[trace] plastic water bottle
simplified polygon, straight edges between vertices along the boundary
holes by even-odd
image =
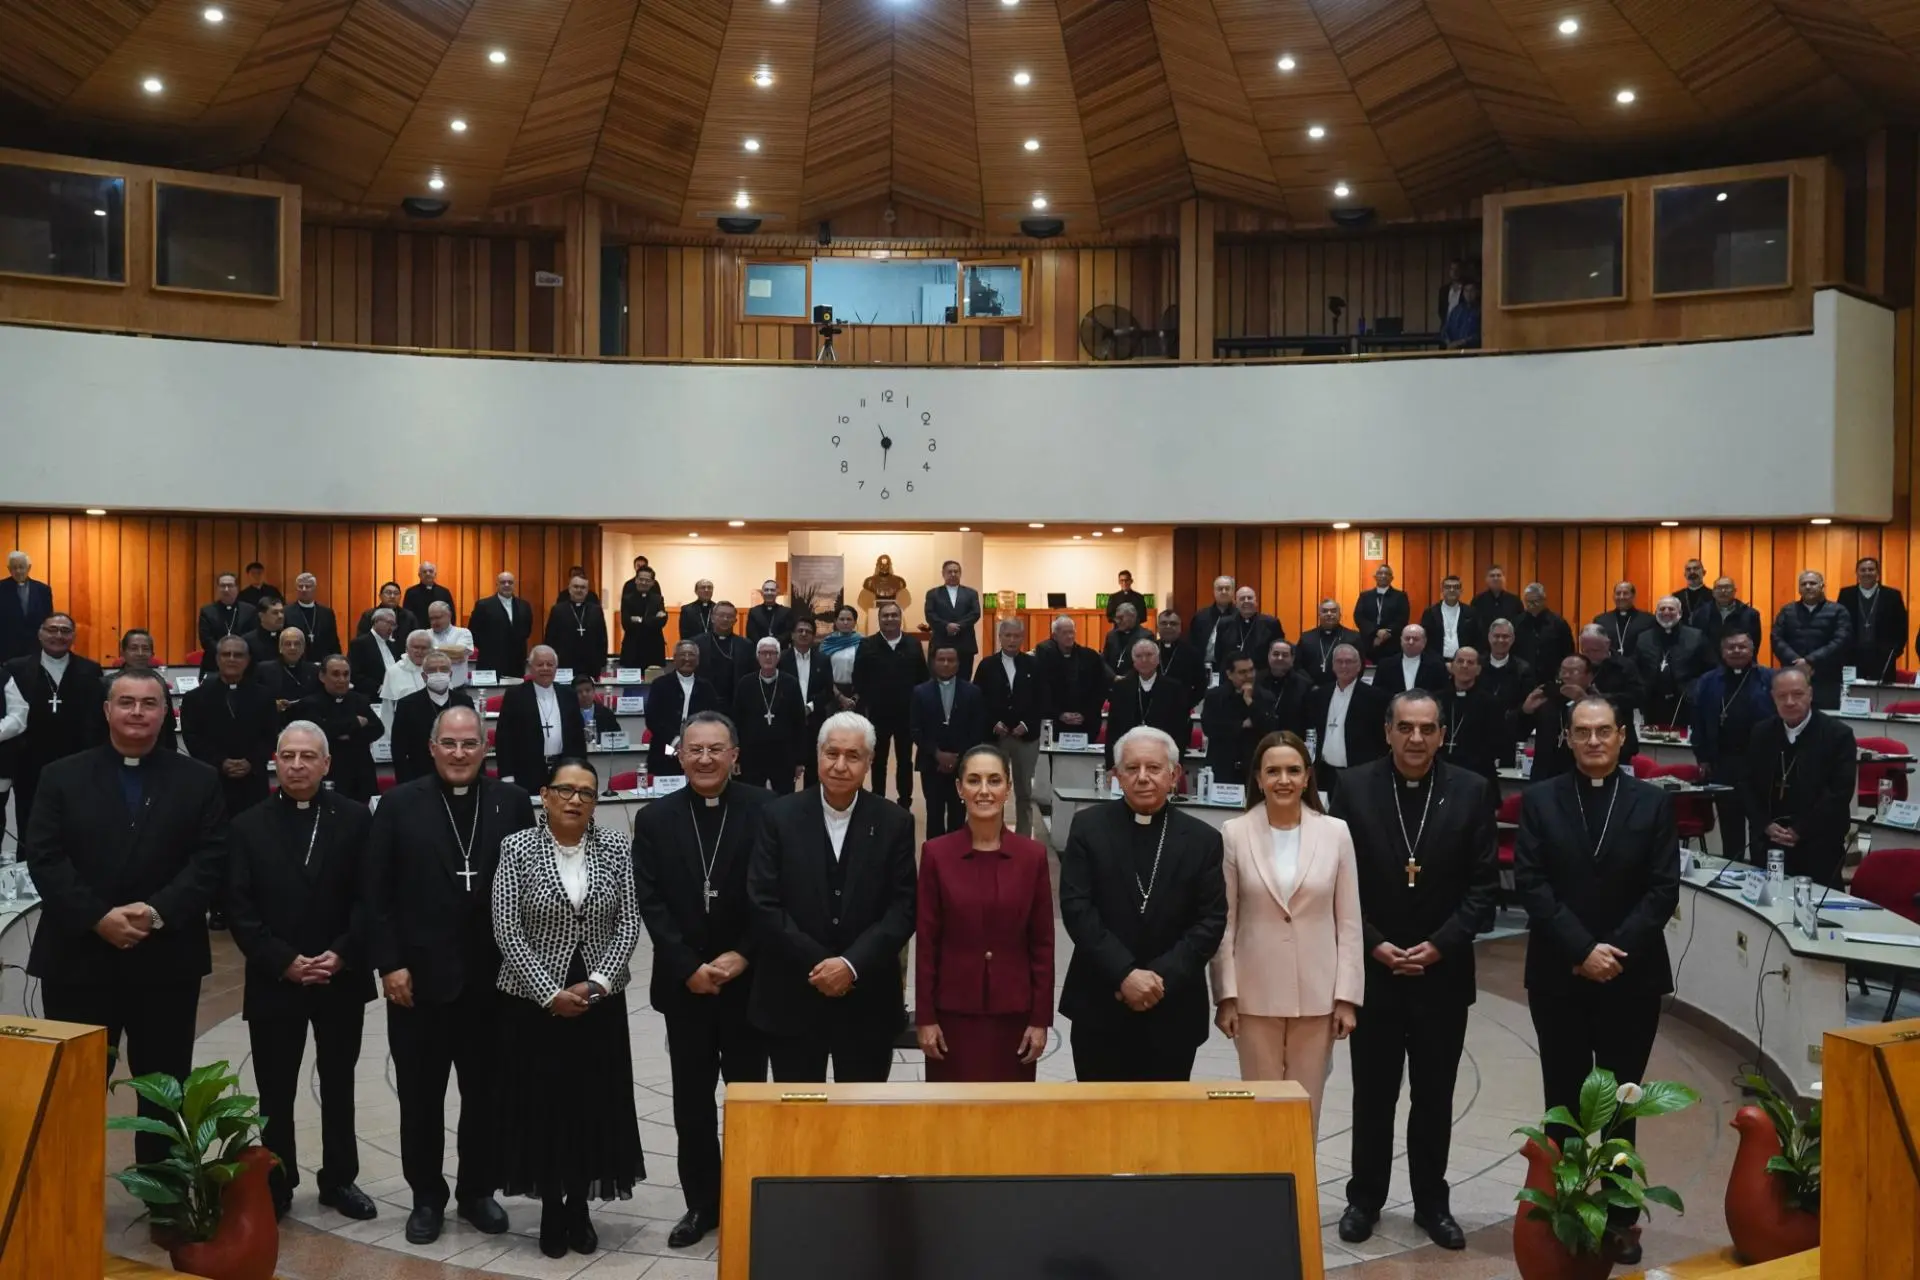
[[[1094,777],[1094,791],[1104,794],[1108,789],[1108,771],[1103,764],[1096,766]]]
[[[1317,729],[1308,728],[1305,738],[1305,742],[1310,759],[1317,760],[1318,756],[1317,747]]]
[[[1198,793],[1196,798],[1203,803],[1211,801],[1214,775],[1211,767],[1204,767],[1199,771],[1198,780]]]
[[[1884,819],[1893,800],[1893,780],[1889,777],[1884,776],[1879,779],[1877,799],[1877,817]]]
[[[19,888],[17,866],[15,855],[10,850],[0,855],[0,902],[12,903],[18,900]]]
[[[1053,722],[1049,719],[1043,719],[1040,728],[1040,750],[1048,750],[1053,746],[1054,736]]]

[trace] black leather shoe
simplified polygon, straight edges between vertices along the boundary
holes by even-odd
[[[682,1249],[695,1245],[709,1232],[717,1227],[719,1219],[717,1210],[694,1209],[689,1211],[674,1225],[669,1234],[668,1243],[671,1248]]]
[[[1349,1203],[1339,1222],[1338,1233],[1341,1239],[1349,1243],[1358,1243],[1369,1239],[1379,1218],[1378,1212],[1365,1209]]]
[[[324,1188],[319,1192],[318,1199],[321,1205],[333,1208],[348,1218],[356,1220],[371,1220],[377,1216],[377,1207],[372,1199],[351,1182],[334,1187]]]
[[[433,1243],[441,1233],[444,1218],[443,1209],[427,1205],[416,1205],[410,1214],[405,1229],[405,1238],[409,1244],[423,1245]]]
[[[286,1198],[274,1197],[274,1210],[276,1221],[282,1221],[290,1211],[291,1205],[291,1197]]]
[[[568,1244],[574,1252],[581,1254],[591,1254],[597,1251],[598,1245],[597,1233],[589,1218],[582,1214],[568,1227],[566,1238]]]
[[[564,1257],[568,1251],[567,1232],[564,1227],[554,1227],[550,1229],[544,1221],[539,1238],[539,1246],[542,1253],[547,1257],[556,1259]]]
[[[492,1235],[507,1232],[509,1225],[508,1216],[498,1201],[491,1196],[484,1197],[459,1203],[458,1215],[481,1232]]]
[[[1465,1233],[1450,1212],[1442,1210],[1433,1213],[1415,1212],[1414,1224],[1427,1233],[1433,1242],[1443,1248],[1451,1250],[1462,1250],[1465,1246]]]

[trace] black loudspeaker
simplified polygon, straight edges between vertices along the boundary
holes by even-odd
[[[822,246],[826,246],[832,243],[831,221],[823,220],[818,223],[817,238],[817,243]]]
[[[734,216],[723,216],[715,219],[719,230],[729,235],[744,235],[756,233],[762,225],[762,220],[756,217]]]
[[[1030,217],[1021,219],[1020,225],[1022,232],[1032,238],[1043,239],[1056,237],[1064,231],[1064,221],[1058,218],[1044,217]]]
[[[1356,229],[1366,227],[1374,221],[1376,214],[1374,207],[1362,206],[1329,209],[1329,217],[1336,225],[1350,229]]]
[[[951,324],[959,323],[959,308],[956,306],[949,306],[944,309],[944,323]]]
[[[438,198],[414,196],[403,198],[400,204],[404,213],[411,218],[429,219],[441,217],[451,206],[447,200]]]
[[[817,326],[830,326],[835,324],[833,308],[829,305],[815,305],[812,312],[813,323]]]

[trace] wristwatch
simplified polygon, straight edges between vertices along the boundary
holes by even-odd
[[[147,911],[149,929],[155,931],[162,929],[164,922],[156,909],[149,905]]]

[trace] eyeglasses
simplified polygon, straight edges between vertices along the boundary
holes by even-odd
[[[576,787],[558,784],[549,784],[544,790],[562,800],[572,799],[591,804],[597,799],[597,794],[592,787]]]
[[[681,747],[679,753],[682,758],[697,759],[720,759],[728,752],[735,749],[731,746],[707,746],[697,745]]]
[[[469,739],[459,740],[447,738],[435,740],[435,744],[446,751],[464,751],[469,752],[481,750],[484,744],[476,739]]]
[[[1582,727],[1572,728],[1569,736],[1575,742],[1595,742],[1608,740],[1616,734],[1617,730],[1612,726]]]

